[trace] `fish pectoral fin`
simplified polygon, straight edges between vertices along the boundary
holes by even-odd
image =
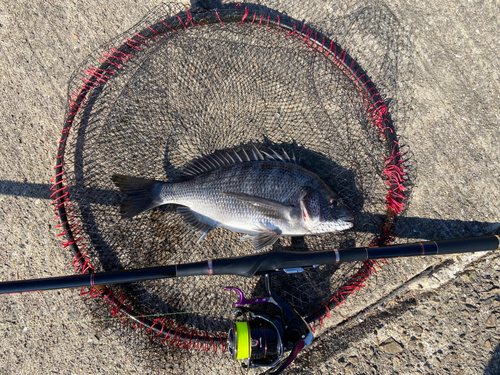
[[[255,248],[254,249],[255,251],[259,251],[266,248],[271,246],[280,238],[281,234],[275,231],[269,230],[265,229],[267,230],[263,230],[256,235],[252,238],[252,243]]]
[[[185,222],[193,229],[198,232],[202,234],[200,238],[197,243],[200,243],[214,227],[214,226],[204,222],[202,220],[204,216],[193,211],[187,207],[181,206],[176,209],[177,213],[181,215]]]
[[[274,200],[258,197],[242,193],[226,192],[222,193],[232,198],[237,199],[256,211],[267,217],[279,219],[289,219],[292,211],[294,207],[293,205],[287,205]]]

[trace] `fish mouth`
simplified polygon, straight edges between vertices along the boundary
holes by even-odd
[[[354,225],[354,223],[343,218],[336,221],[335,226],[337,231],[341,231],[349,229],[353,227]]]
[[[342,219],[338,219],[336,220],[322,223],[314,227],[310,232],[312,234],[318,234],[333,233],[342,231],[350,229],[354,226],[353,222]]]
[[[352,228],[352,221],[354,220],[354,216],[348,211],[344,211],[338,215],[337,218],[339,222],[345,222],[350,224]]]
[[[337,224],[341,229],[339,230],[344,230],[352,228],[354,225],[353,220],[354,222],[354,217],[350,212],[346,211],[341,213],[343,214],[338,216],[337,223]]]

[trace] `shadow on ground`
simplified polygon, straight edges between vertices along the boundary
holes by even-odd
[[[499,374],[500,372],[500,345],[498,345],[493,355],[484,372],[484,375],[492,375]]]
[[[439,239],[435,235],[435,233],[443,233],[439,230],[433,231],[430,229],[445,225],[450,228],[455,228],[454,233],[459,237],[459,230],[465,234],[474,233],[478,236],[496,232],[500,227],[500,223],[472,221],[431,219],[427,218],[409,217],[400,217],[398,220],[402,227],[409,228],[413,228],[414,233],[412,237],[433,240]],[[51,184],[46,184],[10,181],[8,180],[0,180],[0,195],[12,195],[40,199],[50,199],[51,192],[50,190]],[[109,197],[112,193],[117,195],[117,201],[119,201],[119,190],[114,191],[99,189],[92,189],[93,191],[87,196],[96,198],[94,203],[101,204],[109,204]],[[107,197],[101,202],[98,197]]]

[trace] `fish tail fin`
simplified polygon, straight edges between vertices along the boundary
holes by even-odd
[[[158,181],[139,178],[123,175],[113,175],[112,179],[115,184],[126,196],[121,205],[120,211],[123,218],[130,218],[143,212],[163,204],[160,194],[162,186],[166,183]]]

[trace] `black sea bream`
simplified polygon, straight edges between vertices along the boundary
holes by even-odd
[[[219,226],[243,234],[242,240],[251,239],[256,251],[272,246],[282,236],[300,236],[336,232],[351,228],[353,217],[339,199],[317,175],[295,164],[295,158],[291,158],[284,152],[283,156],[275,152],[271,155],[253,148],[249,150],[222,152],[207,156],[194,162],[183,171],[190,178],[185,181],[171,183],[119,175],[115,175],[111,178],[126,196],[120,209],[124,218],[129,218],[149,209],[166,204],[182,205],[176,210],[188,223],[202,234],[200,241],[214,228]]]

